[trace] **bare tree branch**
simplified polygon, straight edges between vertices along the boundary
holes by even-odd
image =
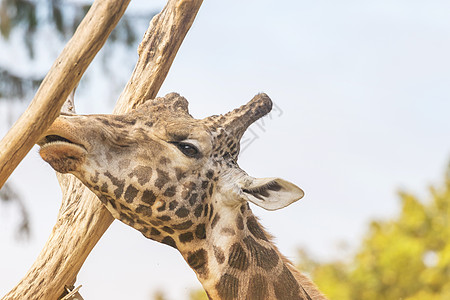
[[[72,175],[58,175],[63,194],[63,200],[59,213],[57,222],[44,248],[24,279],[10,292],[2,299],[56,299],[65,295],[64,286],[72,286],[81,267],[90,252],[114,219],[93,193],[86,188]],[[169,70],[177,51],[189,29],[201,5],[202,0],[169,0],[165,8],[152,21],[139,48],[139,59],[131,79],[118,101],[114,113],[124,113],[156,95]]]
[[[96,0],[79,26],[74,35],[55,62],[40,86],[33,100],[27,109],[2,140],[0,144],[0,189],[9,176],[41,136],[53,122],[60,113],[60,109],[69,94],[78,82],[96,54],[106,42],[107,38],[123,14],[130,0],[121,1],[115,0]]]
[[[169,0],[166,8],[152,19],[149,29],[145,34],[143,40],[138,49],[139,59],[132,75],[122,94],[121,94],[114,110],[115,113],[124,112],[136,107],[141,104],[146,100],[155,98],[170,68],[180,46],[192,24],[203,1],[201,0],[187,0],[181,1]]]

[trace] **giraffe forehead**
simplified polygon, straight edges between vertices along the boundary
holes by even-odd
[[[228,157],[236,162],[240,149],[240,141],[242,134],[236,134],[236,130],[241,131],[245,129],[253,120],[266,112],[258,108],[261,104],[258,98],[232,112],[226,114],[226,115],[214,116],[199,120],[192,118],[188,111],[188,104],[187,100],[177,94],[173,93],[161,98],[148,101],[130,113],[123,115],[95,115],[93,118],[98,120],[107,129],[114,130],[113,136],[109,136],[110,139],[124,139],[131,143],[135,140],[146,140],[152,133],[167,141],[182,141],[188,139],[192,139],[200,141],[200,143],[211,143],[212,153],[215,158],[224,157]],[[207,151],[211,147],[207,147]]]
[[[109,140],[114,142],[123,141],[121,142],[132,144],[137,142],[143,144],[150,143],[155,139],[160,141],[173,142],[189,141],[193,142],[206,157],[213,157],[216,161],[221,159],[236,161],[240,146],[240,142],[238,138],[223,128],[212,126],[208,121],[182,117],[170,116],[165,119],[155,118],[152,122],[141,115],[137,116],[142,118],[124,116],[106,115],[91,115],[83,119],[84,123],[89,123],[89,119],[91,118],[101,123],[100,126],[93,124],[94,131],[99,131],[101,141]],[[157,148],[163,152],[166,145],[160,143]],[[173,156],[166,151],[165,155]]]

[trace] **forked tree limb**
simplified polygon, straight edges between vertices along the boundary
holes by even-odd
[[[59,175],[58,177],[63,193],[62,203],[58,216],[57,222],[46,244],[35,262],[25,277],[11,292],[2,299],[56,299],[63,295],[64,286],[70,286],[74,284],[77,275],[82,265],[90,252],[114,219],[93,193],[86,188],[72,175]],[[147,99],[154,98],[166,76],[175,56],[195,17],[203,0],[170,0],[161,13],[154,17],[139,48],[139,58],[131,79],[117,103],[114,113],[124,113],[139,105]]]
[[[27,109],[0,142],[0,189],[13,171],[34,145],[42,134],[46,131],[60,113],[60,109],[68,95],[79,81],[96,54],[105,43],[109,35],[124,13],[130,0],[96,0],[80,24],[73,36],[54,63],[50,70],[44,79],[31,103]]]
[[[136,107],[141,104],[146,100],[155,98],[166,76],[180,46],[192,24],[199,10],[203,0],[187,0],[181,1],[169,0],[168,4],[164,10],[153,18],[150,24],[150,29],[146,32],[138,49],[139,59],[132,75],[120,97],[113,112],[118,113],[129,110]]]

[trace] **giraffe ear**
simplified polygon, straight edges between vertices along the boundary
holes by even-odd
[[[244,184],[241,187],[242,194],[246,200],[251,202],[267,210],[275,210],[283,208],[300,199],[304,196],[304,191],[292,183],[279,178],[255,178],[247,177]]]

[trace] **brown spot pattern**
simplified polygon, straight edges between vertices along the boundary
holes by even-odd
[[[198,273],[201,274],[205,274],[208,272],[207,267],[207,252],[203,249],[199,249],[188,256],[187,261],[190,266]]]
[[[164,196],[171,197],[173,197],[175,195],[176,191],[176,186],[171,186],[167,188],[164,193]]]
[[[239,281],[237,278],[229,274],[225,274],[223,275],[222,275],[219,281],[216,285],[216,289],[218,293],[220,298],[223,300],[229,300],[238,299]]]
[[[255,238],[262,239],[266,241],[268,241],[267,237],[266,237],[264,232],[260,226],[255,218],[255,217],[252,216],[247,218],[247,227],[248,229],[252,234]]]
[[[188,216],[189,212],[189,210],[183,206],[178,209],[177,209],[175,213],[178,217],[183,218],[187,216]]]
[[[177,180],[179,181],[184,177],[187,175],[182,171],[183,170],[177,167],[175,167],[175,172]]]
[[[239,230],[243,230],[244,228],[243,218],[242,215],[238,215],[236,219],[236,223],[237,227]]]
[[[200,204],[195,208],[194,213],[194,215],[198,218],[200,217],[203,211],[203,206],[204,205]]]
[[[170,221],[171,219],[171,217],[167,215],[162,215],[164,216],[158,216],[157,218],[162,221]]]
[[[274,289],[277,299],[285,299],[300,300],[304,300],[304,298],[300,296],[300,288],[298,283],[295,278],[285,265],[282,271],[282,272],[277,279],[273,284]]]
[[[192,193],[189,199],[189,203],[191,206],[195,204],[197,201],[198,196],[197,193],[193,193],[193,195]]]
[[[160,189],[170,180],[170,178],[167,172],[163,171],[164,170],[157,169],[157,178],[155,182],[155,186]]]
[[[175,248],[177,248],[176,243],[173,239],[172,237],[168,236],[164,237],[161,241],[163,243]]]
[[[141,214],[147,217],[149,217],[153,214],[152,213],[151,207],[143,205],[139,205],[136,209],[135,212],[139,214]]]
[[[192,232],[185,232],[187,233],[180,234],[179,237],[180,242],[185,243],[192,241],[194,237]]]
[[[205,224],[201,223],[202,224],[197,225],[195,232],[195,236],[200,239],[205,239],[206,237],[206,233]]]
[[[173,234],[174,232],[175,231],[171,228],[167,226],[163,226],[165,227],[162,227],[162,230],[170,234]]]
[[[116,199],[120,198],[121,194],[122,195],[125,183],[125,180],[120,180],[112,175],[110,172],[105,172],[104,175],[109,178],[112,184],[117,187],[115,191],[114,192]]]
[[[266,300],[268,297],[268,286],[266,278],[262,275],[261,274],[257,274],[253,276],[252,276],[249,281],[248,290],[246,298],[246,300]],[[280,299],[285,299],[283,298],[277,298]]]
[[[185,230],[190,228],[193,224],[194,223],[190,220],[188,220],[184,222],[179,224],[172,225],[172,228],[176,230]]]
[[[249,251],[252,258],[256,261],[257,265],[268,271],[274,268],[278,263],[279,257],[275,250],[266,248],[261,245],[254,240],[251,236],[244,237],[244,243]]]
[[[171,162],[169,158],[165,157],[161,157],[159,162],[160,162],[161,165],[165,165],[170,163]]]
[[[177,207],[178,203],[178,201],[174,200],[170,202],[169,205],[169,210],[171,210],[171,211],[175,209]]]
[[[160,231],[153,227],[152,226],[150,233],[152,235],[159,235],[162,233]]]
[[[226,228],[222,228],[221,231],[222,234],[230,236],[234,236],[236,234],[235,230],[231,228],[225,227]]]
[[[213,229],[216,225],[220,218],[220,216],[217,212],[214,218],[211,223],[211,228]]]
[[[129,175],[130,178],[136,177],[140,185],[143,185],[149,182],[151,178],[152,173],[152,169],[151,167],[143,166],[139,166],[135,168],[134,168],[132,172]]]
[[[143,193],[142,199],[141,200],[145,203],[149,204],[151,206],[155,203],[156,197],[154,193],[150,190],[145,190]]]
[[[223,250],[218,247],[214,246],[213,247],[214,255],[216,259],[219,264],[223,264],[225,260],[225,256]]]
[[[132,185],[130,184],[127,188],[125,192],[124,197],[127,203],[132,203],[137,195],[138,193],[138,189],[137,189]]]
[[[243,271],[247,270],[249,266],[249,262],[248,261],[247,256],[242,246],[238,243],[235,243],[231,246],[228,261],[228,265],[233,268]]]
[[[166,203],[161,201],[160,200],[161,205],[157,208],[157,211],[161,212],[165,210],[166,208]]]
[[[206,174],[206,176],[208,179],[212,179],[213,175],[214,175],[214,171],[211,169],[209,169]]]

